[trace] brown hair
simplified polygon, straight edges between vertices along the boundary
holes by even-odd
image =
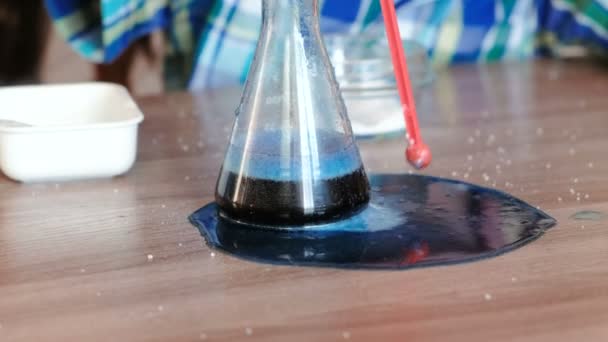
[[[41,67],[49,36],[50,23],[43,0],[0,0],[0,85],[31,83],[39,83]],[[116,60],[109,64],[99,64],[94,66],[96,80],[117,83],[130,88],[130,75],[136,57],[140,54],[145,55],[150,61],[154,56],[151,38],[147,36],[140,39],[133,44]]]
[[[0,5],[0,84],[39,83],[41,62],[47,42],[49,22],[42,0],[1,0]]]

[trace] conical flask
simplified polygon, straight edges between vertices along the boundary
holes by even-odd
[[[278,225],[301,224],[336,219],[357,211],[369,201],[369,184],[352,131],[341,94],[320,33],[318,0],[262,0],[262,26],[255,56],[249,73],[216,189],[216,201],[223,215],[233,219],[247,222]]]

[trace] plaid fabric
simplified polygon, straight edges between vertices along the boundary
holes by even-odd
[[[134,40],[155,30],[164,29],[167,33],[170,49],[167,57],[166,72],[167,83],[174,87],[188,87],[195,89],[220,86],[244,81],[255,50],[260,24],[261,1],[257,0],[45,0],[50,13],[60,32],[81,55],[95,62],[111,62]],[[565,45],[581,44],[603,51],[608,51],[608,0],[395,0],[397,6],[404,37],[415,40],[427,48],[434,63],[480,62],[530,58],[538,52],[550,53]],[[322,28],[324,32],[344,31],[356,33],[366,30],[382,32],[381,9],[377,0],[348,0],[348,6],[341,0],[321,0]]]

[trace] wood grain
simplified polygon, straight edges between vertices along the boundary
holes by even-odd
[[[469,264],[399,272],[359,271],[268,266],[242,261],[207,248],[196,230],[185,220],[188,214],[212,199],[213,190],[240,91],[221,90],[200,94],[176,94],[138,99],[147,117],[141,128],[139,161],[128,175],[114,179],[70,183],[22,185],[0,178],[0,341],[222,341],[245,340],[273,341],[348,340],[534,341],[577,340],[599,341],[608,339],[608,221],[574,221],[569,216],[584,209],[608,213],[608,70],[590,63],[537,62],[528,64],[457,67],[440,73],[434,85],[423,93],[418,103],[423,133],[434,151],[435,163],[426,173],[494,186],[512,193],[544,209],[559,220],[559,226],[533,244],[498,258]],[[361,148],[366,165],[371,172],[408,172],[401,140],[362,141]]]

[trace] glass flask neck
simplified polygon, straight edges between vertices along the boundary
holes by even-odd
[[[305,27],[312,29],[319,30],[319,0],[263,0],[263,29],[268,29],[272,30],[276,26],[280,27],[282,33],[286,30],[290,28],[295,31],[301,31]]]

